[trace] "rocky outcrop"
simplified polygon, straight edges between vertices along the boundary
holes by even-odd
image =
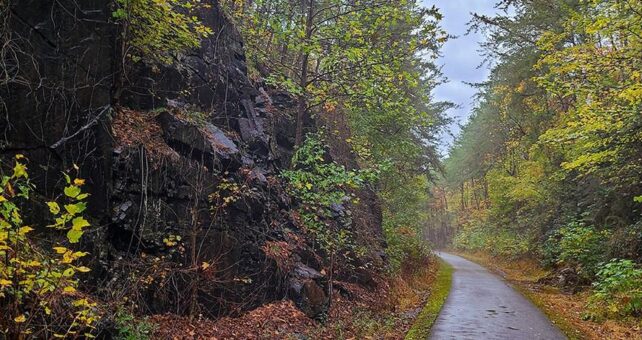
[[[301,263],[299,263],[294,266],[293,274],[290,278],[289,287],[289,293],[292,299],[301,310],[307,315],[316,318],[324,318],[326,315],[329,299],[320,282],[327,283],[325,276],[313,269]]]
[[[386,260],[384,251],[385,243],[381,227],[382,223],[382,213],[379,199],[371,187],[366,187],[355,189],[353,193],[357,199],[343,204],[335,209],[338,218],[342,218],[343,213],[348,213],[351,227],[356,243],[363,246],[367,250],[365,256],[353,257],[351,265],[341,268],[340,275],[341,279],[346,281],[355,282],[372,287],[376,285],[376,279],[377,269],[382,268]],[[347,119],[339,108],[324,113],[317,122],[318,128],[324,131],[327,137],[326,142],[329,147],[330,158],[349,169],[359,169],[358,157],[354,152],[350,142],[352,136]]]
[[[293,205],[279,176],[280,169],[289,166],[294,142],[294,128],[290,115],[295,103],[287,94],[254,87],[248,78],[242,42],[238,32],[222,13],[215,0],[198,15],[215,33],[198,50],[176,57],[173,65],[132,64],[123,69],[117,26],[111,22],[110,0],[67,1],[24,0],[11,2],[4,13],[10,38],[6,46],[20,53],[9,53],[2,72],[11,76],[0,85],[0,130],[3,134],[1,158],[7,159],[17,152],[28,155],[31,175],[43,198],[53,197],[60,187],[59,173],[78,163],[81,177],[86,178],[92,226],[96,227],[83,240],[82,246],[93,254],[92,277],[85,280],[105,298],[126,297],[146,313],[199,313],[210,316],[237,313],[270,301],[290,296],[307,315],[317,318],[327,310],[327,278],[321,274],[322,260],[314,251],[289,208]],[[375,237],[362,244],[379,249],[380,218],[369,219],[357,213],[358,233],[374,233]],[[265,246],[274,243],[289,245],[281,257],[273,257]],[[380,215],[369,192],[362,195],[372,217]]]

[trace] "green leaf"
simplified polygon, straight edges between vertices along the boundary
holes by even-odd
[[[71,215],[73,216],[83,212],[86,208],[86,203],[82,202],[77,202],[79,203],[72,204],[68,204],[64,206],[66,211]]]
[[[71,229],[67,232],[67,236],[68,240],[72,243],[77,243],[82,235],[84,233],[80,230]]]
[[[57,202],[47,202],[47,204],[49,207],[50,212],[55,215],[59,214],[60,212],[60,207]]]
[[[81,192],[81,190],[79,187],[75,186],[68,186],[64,188],[64,194],[69,197],[74,198],[78,196]]]
[[[82,228],[90,226],[90,224],[85,218],[81,217],[77,217],[72,220],[72,229],[75,229],[80,231]]]

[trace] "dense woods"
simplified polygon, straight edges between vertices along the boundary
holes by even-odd
[[[507,14],[494,16],[475,15],[470,25],[471,29],[487,33],[487,38],[482,47],[493,71],[487,82],[479,84],[476,107],[445,161],[445,178],[433,192],[449,204],[437,216],[447,215],[450,224],[440,229],[442,234],[452,236],[454,247],[474,251],[480,250],[504,257],[516,258],[535,255],[545,266],[556,269],[562,278],[560,284],[574,287],[592,284],[594,291],[586,318],[639,316],[642,311],[642,271],[638,268],[642,258],[642,229],[641,212],[642,88],[640,75],[642,70],[642,7],[639,1],[593,1],[503,1],[499,5],[507,9]]]

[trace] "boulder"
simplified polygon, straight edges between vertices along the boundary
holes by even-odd
[[[323,280],[326,278],[316,270],[301,263],[297,263],[292,270],[289,285],[290,298],[294,301],[298,308],[302,310],[306,315],[312,318],[319,319],[324,318],[327,313],[329,304],[329,299],[323,287],[325,286]]]
[[[163,137],[167,143],[178,152],[184,155],[189,155],[194,159],[204,162],[208,168],[216,167],[220,169],[224,167],[226,170],[230,170],[229,164],[236,168],[240,167],[242,162],[239,150],[235,143],[225,135],[223,131],[210,123],[205,123],[204,126],[200,127],[193,123],[180,118],[171,113],[165,111],[156,116],[163,132]]]

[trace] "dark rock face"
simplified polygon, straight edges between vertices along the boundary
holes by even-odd
[[[213,33],[209,38],[202,40],[200,50],[176,56],[173,66],[155,66],[135,65],[129,70],[131,74],[127,77],[130,81],[123,90],[120,100],[123,105],[137,109],[149,110],[166,105],[167,99],[187,103],[210,115],[212,123],[237,130],[239,118],[248,118],[242,103],[243,100],[250,100],[258,94],[257,90],[253,87],[248,78],[242,39],[238,31],[223,14],[216,0],[207,0],[212,6],[208,8],[202,8],[198,14],[203,24],[211,28]]]
[[[324,275],[313,269],[301,263],[297,263],[294,268],[293,273],[290,279],[289,286],[290,294],[291,298],[302,311],[307,315],[314,318],[324,318],[329,301],[328,297],[323,288],[326,284]]]
[[[167,144],[181,154],[188,155],[189,158],[202,162],[210,161],[213,163],[204,165],[210,169],[219,168],[225,168],[229,170],[237,170],[241,164],[240,153],[238,147],[218,128],[211,123],[207,122],[201,127],[187,121],[182,120],[169,112],[163,112],[156,117],[163,131],[163,137]]]
[[[110,111],[113,67],[115,53],[113,40],[116,30],[114,25],[108,24],[111,14],[108,0],[91,0],[79,2],[68,0],[55,1],[23,0],[4,2],[1,6],[6,25],[1,29],[7,32],[2,63],[0,87],[0,146],[3,156],[21,152],[39,164],[30,166],[32,180],[47,196],[51,196],[61,170],[67,170],[75,163],[83,166],[83,176],[88,179],[88,188],[92,193],[89,203],[93,212],[104,210],[108,201],[108,188],[104,184],[110,182],[109,152],[110,148],[108,119]],[[74,134],[75,138],[67,139]]]
[[[84,235],[82,246],[93,254],[91,286],[101,286],[95,293],[104,297],[127,296],[146,313],[200,313],[210,316],[237,313],[289,295],[308,316],[318,317],[327,310],[327,278],[319,272],[323,262],[305,239],[290,210],[292,202],[279,178],[280,169],[289,166],[294,144],[294,128],[290,114],[296,102],[286,94],[255,89],[248,78],[242,41],[215,1],[198,15],[215,33],[202,43],[200,50],[177,57],[174,65],[154,67],[140,63],[127,66],[128,82],[118,81],[122,57],[118,53],[118,29],[111,21],[111,0],[67,1],[13,0],[7,13],[11,46],[16,52],[3,71],[14,78],[0,84],[0,159],[8,159],[16,153],[27,154],[32,179],[43,196],[50,199],[60,190],[60,173],[77,163],[87,183],[85,190],[91,193],[89,216],[96,230]],[[293,245],[287,261],[297,265],[284,267],[266,255],[265,244],[278,241]],[[379,233],[380,220],[360,219],[355,233]],[[115,122],[118,114],[129,128],[123,133]],[[194,110],[204,119],[197,122],[186,117]],[[126,134],[141,130],[136,138]]]

